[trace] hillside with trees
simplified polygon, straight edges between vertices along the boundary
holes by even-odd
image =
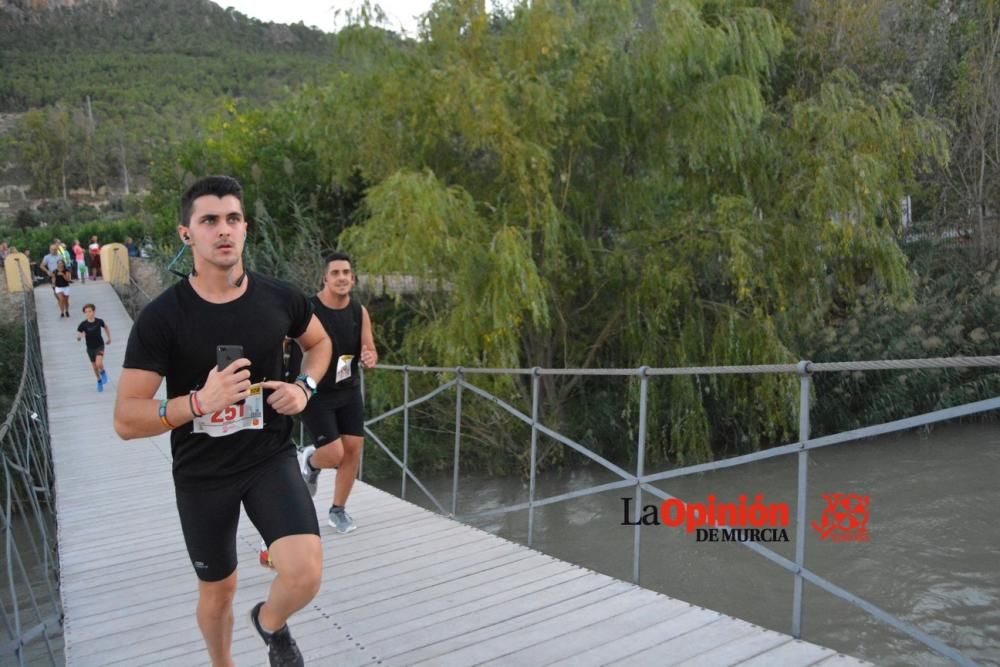
[[[14,128],[0,140],[1,159],[29,172],[34,197],[64,197],[69,189],[95,190],[107,185],[124,194],[127,181],[145,181],[154,154],[167,146],[198,135],[200,120],[234,99],[256,104],[283,97],[303,82],[327,80],[336,67],[335,37],[302,25],[282,25],[260,22],[205,0],[94,0],[63,7],[56,3],[30,3],[35,9],[24,9],[8,1],[0,9],[0,114],[18,114]]]

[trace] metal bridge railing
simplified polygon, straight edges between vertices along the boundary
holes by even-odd
[[[58,557],[54,521],[55,512],[50,441],[41,355],[33,291],[22,292],[22,314],[24,325],[24,360],[21,380],[9,411],[0,428],[0,528],[3,536],[3,569],[0,581],[0,612],[7,638],[0,642],[0,663],[24,665],[49,663],[53,665],[62,664],[62,612],[58,586]]]
[[[528,547],[533,543],[534,515],[536,508],[617,489],[632,489],[634,494],[633,582],[639,583],[641,560],[640,516],[644,491],[664,501],[675,497],[652,485],[663,480],[711,471],[790,454],[798,456],[797,503],[795,521],[795,557],[793,561],[754,541],[741,543],[788,572],[794,577],[791,634],[801,639],[805,581],[864,610],[868,614],[961,665],[975,665],[972,660],[927,633],[816,574],[806,567],[805,548],[809,452],[814,449],[901,431],[1000,408],[999,397],[818,438],[810,439],[810,401],[813,373],[905,369],[1000,367],[1000,356],[877,361],[814,363],[807,361],[783,365],[616,369],[526,369],[434,367],[379,365],[376,370],[403,373],[403,404],[365,421],[365,433],[402,471],[401,497],[406,497],[408,479],[417,486],[441,513],[462,520],[522,511],[528,511]],[[796,374],[800,377],[799,438],[796,442],[721,461],[692,465],[653,474],[645,474],[648,398],[648,384],[651,377],[673,375],[762,374],[766,373]],[[540,377],[546,375],[637,376],[640,381],[636,468],[635,475],[614,464],[574,440],[544,425],[539,419]],[[459,515],[457,504],[461,447],[462,393],[466,390],[491,402],[531,427],[528,501],[467,515]],[[455,388],[455,435],[451,509],[447,509],[409,469],[409,410],[451,389]],[[618,476],[621,480],[540,499],[535,498],[538,434],[544,434],[579,453]],[[531,375],[531,415],[527,415],[487,391],[467,381],[467,375]],[[401,412],[403,419],[401,459],[369,428]],[[454,374],[454,378],[418,398],[410,398],[410,377],[412,373]]]

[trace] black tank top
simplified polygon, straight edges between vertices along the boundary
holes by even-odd
[[[352,298],[346,307],[338,310],[329,308],[320,301],[319,297],[314,295],[310,299],[315,314],[331,339],[333,346],[333,353],[328,371],[318,383],[319,390],[332,391],[355,388],[360,385],[359,361],[361,348],[362,310],[361,304]],[[335,381],[338,358],[345,355],[351,355],[351,375],[339,383]],[[290,375],[293,379],[300,373],[302,354],[298,345],[293,343],[291,347]]]
[[[55,274],[55,286],[65,288],[63,287],[68,287],[70,283],[68,281],[65,277],[64,274],[57,271]]]

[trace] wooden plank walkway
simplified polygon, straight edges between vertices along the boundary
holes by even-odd
[[[311,665],[669,665],[859,665],[858,660],[722,614],[694,606],[558,560],[434,514],[359,482],[350,505],[360,529],[347,536],[334,535],[324,520],[334,475],[321,475],[316,509],[321,521],[324,546],[324,585],[315,600],[291,620],[293,634]],[[131,320],[109,285],[90,282],[72,287],[72,318],[60,318],[49,287],[36,290],[56,476],[59,548],[67,664],[73,667],[119,665],[204,665],[208,659],[195,621],[196,579],[187,558],[176,514],[167,435],[123,443],[112,430],[112,409]],[[257,532],[243,515],[238,535],[240,563],[233,650],[237,665],[266,665],[266,651],[245,620],[248,609],[265,595],[273,574],[256,563]],[[104,393],[98,393],[83,346],[73,338],[83,303],[92,302],[113,333],[105,361],[111,380]]]

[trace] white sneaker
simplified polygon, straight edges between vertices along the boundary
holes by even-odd
[[[315,470],[310,467],[308,463],[309,459],[316,449],[314,446],[308,446],[298,453],[298,461],[301,473],[311,496],[315,496],[317,489],[317,481],[321,470]]]

